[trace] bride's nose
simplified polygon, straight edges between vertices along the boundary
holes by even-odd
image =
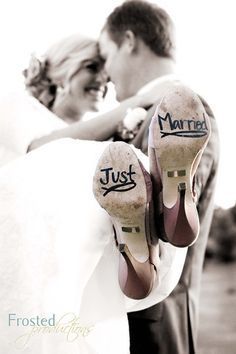
[[[102,84],[106,84],[109,80],[109,78],[105,70],[103,69],[99,71],[96,76],[96,81]]]

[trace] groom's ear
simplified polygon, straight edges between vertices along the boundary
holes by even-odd
[[[125,43],[127,50],[131,53],[135,53],[137,50],[138,44],[138,40],[134,33],[130,30],[126,30],[125,33],[123,43]]]

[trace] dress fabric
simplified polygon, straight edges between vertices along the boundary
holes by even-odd
[[[21,97],[12,97],[0,107],[1,124],[0,135],[1,146],[0,191],[0,325],[1,332],[0,349],[5,354],[55,354],[75,353],[88,354],[129,354],[129,336],[127,312],[140,310],[158,303],[168,296],[177,283],[182,271],[187,249],[178,249],[171,245],[160,241],[159,283],[148,297],[142,300],[131,300],[124,296],[118,285],[118,251],[115,245],[112,225],[108,215],[99,205],[93,196],[92,187],[93,176],[98,159],[109,142],[97,142],[67,139],[62,139],[45,145],[26,155],[27,147],[33,139],[63,126],[60,120],[35,102]],[[47,319],[54,318],[54,325],[34,326],[27,323],[38,316]],[[147,165],[147,157],[134,148],[142,162]]]

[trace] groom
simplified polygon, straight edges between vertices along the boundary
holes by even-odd
[[[218,138],[215,120],[211,110],[205,101],[201,98],[205,108],[211,120],[212,130],[212,135],[203,156],[196,175],[195,188],[198,198],[198,209],[201,228],[200,234],[196,243],[188,249],[187,257],[181,278],[176,288],[166,300],[152,307],[142,311],[135,312],[128,314],[130,332],[131,354],[179,354],[196,353],[196,348],[198,313],[198,302],[203,261],[213,210],[213,193],[215,186],[218,161]],[[140,92],[144,92],[153,85],[158,85],[160,92],[155,103],[159,103],[167,86],[176,80],[173,74],[174,70],[174,51],[175,47],[172,21],[166,12],[157,6],[144,1],[132,0],[124,3],[113,11],[108,18],[102,31],[99,40],[100,52],[105,61],[105,69],[115,87],[118,100],[123,100]],[[132,142],[135,146],[147,154],[148,144],[148,130],[151,118],[156,108],[156,104],[148,109],[147,115],[138,133]]]

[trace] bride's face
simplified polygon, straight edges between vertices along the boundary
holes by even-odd
[[[72,104],[75,110],[81,115],[89,111],[97,111],[101,102],[102,102],[105,96],[107,89],[107,76],[104,70],[102,60],[98,57],[93,59],[89,59],[82,62],[79,69],[72,77],[70,81],[70,93]]]

